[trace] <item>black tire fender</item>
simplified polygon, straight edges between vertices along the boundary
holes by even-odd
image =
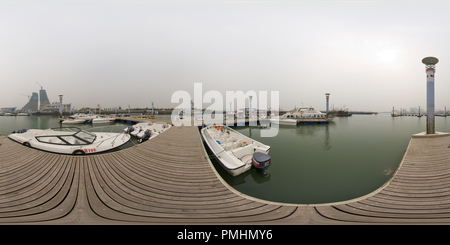
[[[76,155],[85,155],[85,152],[82,150],[76,150],[71,154]]]

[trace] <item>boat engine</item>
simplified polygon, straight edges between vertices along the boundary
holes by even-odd
[[[151,135],[151,132],[148,128],[144,133],[144,134],[140,140],[140,144],[141,143],[149,139]]]
[[[130,133],[135,129],[131,126],[130,126],[126,128],[125,133]]]
[[[269,155],[259,152],[255,152],[254,154],[253,152],[252,165],[255,169],[256,168],[257,171],[264,176],[267,176],[266,172],[265,174],[265,169],[271,165],[271,158]]]
[[[19,130],[21,129],[17,130],[17,132],[15,131],[11,132],[14,133],[18,133],[16,134],[23,133],[24,133],[28,130],[24,129]]]

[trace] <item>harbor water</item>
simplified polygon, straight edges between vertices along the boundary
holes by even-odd
[[[381,113],[377,115],[353,115],[349,117],[336,117],[330,124],[323,124],[288,126],[280,126],[278,136],[271,138],[260,138],[260,129],[253,127],[235,127],[239,132],[272,147],[269,153],[272,159],[272,164],[266,171],[270,176],[265,178],[258,174],[254,169],[240,176],[233,177],[219,167],[215,160],[216,168],[220,170],[221,175],[233,188],[247,195],[266,200],[278,202],[298,204],[316,204],[345,201],[363,196],[376,190],[389,180],[397,169],[404,155],[412,135],[417,133],[426,131],[426,117],[392,117],[387,113]],[[442,117],[436,117],[436,131],[445,132],[450,132],[450,118]]]
[[[330,124],[322,124],[291,126],[280,126],[277,137],[265,138],[260,137],[260,130],[266,130],[256,127],[233,127],[239,132],[272,147],[269,153],[272,159],[272,164],[266,171],[269,177],[263,177],[253,169],[237,177],[233,177],[224,170],[211,155],[210,158],[221,176],[227,183],[237,190],[247,195],[266,200],[278,202],[298,204],[317,204],[344,201],[363,196],[377,189],[390,179],[398,167],[405,152],[412,135],[426,130],[426,117],[392,117],[387,113],[381,113],[377,115],[354,115],[350,117],[336,117]],[[57,116],[0,116],[0,132],[2,136],[7,136],[13,131],[21,129],[45,129],[55,127],[61,127]],[[112,125],[102,125],[80,124],[75,126],[89,130],[99,130],[120,132],[130,124],[117,122]],[[436,117],[436,131],[445,132],[450,132],[450,118]],[[132,146],[138,142],[134,141],[122,146],[119,150]],[[160,115],[156,119],[170,119],[169,115]]]

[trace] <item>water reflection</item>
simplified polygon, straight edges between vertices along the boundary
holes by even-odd
[[[329,125],[327,124],[325,128],[324,144],[323,142],[322,147],[325,150],[330,150],[332,147],[330,141],[329,129]]]
[[[237,186],[246,183],[246,179],[252,181],[252,183],[261,184],[268,182],[271,178],[271,174],[267,172],[267,170],[271,168],[269,166],[266,171],[267,176],[263,176],[254,169],[250,169],[250,170],[244,173],[234,177],[227,180],[227,183],[232,186]],[[251,179],[247,178],[251,176]],[[221,163],[217,163],[215,164],[219,164]]]

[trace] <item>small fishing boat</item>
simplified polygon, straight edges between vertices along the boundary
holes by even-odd
[[[249,170],[253,167],[257,169],[262,175],[266,176],[265,169],[271,165],[271,158],[268,154],[270,147],[241,134],[234,130],[226,126],[209,125],[201,129],[201,134],[204,140],[212,152],[227,172],[234,176],[239,175]]]
[[[80,155],[104,152],[118,147],[126,143],[130,140],[130,135],[123,133],[108,133],[88,132],[76,127],[62,127],[60,128],[54,128],[43,130],[36,129],[24,130],[26,129],[20,130],[16,133],[11,134],[7,137],[26,146],[45,151],[62,154],[67,154]]]

